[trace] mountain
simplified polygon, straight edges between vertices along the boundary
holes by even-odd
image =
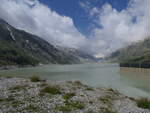
[[[76,56],[80,61],[84,63],[85,62],[96,62],[100,59],[98,59],[90,54],[81,50],[76,49],[72,48],[69,48],[57,46],[55,47],[67,54],[71,54],[72,56]]]
[[[137,42],[138,43],[133,43],[130,45],[124,48],[118,50],[112,53],[107,59],[111,60],[112,61],[116,61],[122,63],[136,63],[140,62],[141,63],[145,63],[150,62],[150,37],[148,38],[145,39],[145,40]]]
[[[53,64],[65,64],[82,63],[82,60],[80,59],[84,59],[86,58],[81,51],[81,54],[74,53],[74,49],[73,51],[69,49],[70,50],[69,52],[66,48],[62,50],[63,47],[58,48],[49,43],[41,38],[32,34],[26,32],[22,30],[19,30],[10,25],[6,22],[4,20],[0,19],[0,66],[5,65],[37,65],[41,63],[44,64],[52,63]],[[88,58],[93,58],[93,57],[89,55]]]

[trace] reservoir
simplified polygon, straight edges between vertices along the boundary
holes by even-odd
[[[131,97],[146,97],[150,98],[150,69],[129,68],[120,68],[118,64],[79,64],[75,65],[47,65],[35,67],[22,68],[9,70],[1,70],[0,73],[1,76],[7,76],[22,77],[39,76],[44,79],[45,79],[56,81],[62,81],[79,80],[85,84],[96,87],[107,87],[115,89],[124,94]]]

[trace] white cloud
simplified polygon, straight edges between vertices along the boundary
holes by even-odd
[[[118,11],[111,6],[110,4],[106,4],[101,8],[93,7],[88,11],[90,16],[92,16],[96,17],[96,24],[102,27],[100,28],[95,27],[91,36],[93,38],[91,38],[93,42],[91,45],[91,48],[96,52],[106,54],[111,52],[125,45],[136,41],[141,40],[149,36],[150,36],[150,30],[149,32],[150,26],[150,10],[149,3],[150,5],[150,0],[130,0],[130,1],[127,8],[121,11]]]
[[[109,53],[127,44],[128,43],[140,40],[150,35],[149,28],[150,30],[150,20],[149,22],[150,14],[150,10],[149,3],[150,5],[150,0],[131,0],[127,8],[121,11],[118,11],[109,4],[105,4],[102,8],[94,7],[90,6],[89,0],[86,3],[80,2],[80,6],[84,8],[88,12],[90,17],[97,25],[102,27],[95,27],[92,29],[91,34],[88,39],[78,31],[74,25],[73,20],[69,17],[64,16],[57,13],[58,12],[52,11],[48,6],[44,5],[37,0],[1,0],[0,7],[0,18],[2,18],[12,25],[20,29],[26,30],[26,31],[37,35],[54,44],[70,47],[81,48],[88,51],[93,53],[97,53],[100,55]]]
[[[64,16],[60,15],[54,11],[53,11],[45,5],[41,3],[37,0],[1,0],[0,7],[0,18],[2,18],[12,25],[18,28],[37,35],[52,43],[53,44],[55,44],[63,46],[78,48],[79,47],[85,43],[86,39],[75,27],[72,19],[69,17]]]

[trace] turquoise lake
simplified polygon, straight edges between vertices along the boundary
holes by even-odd
[[[58,81],[62,81],[79,80],[85,84],[96,87],[107,87],[115,89],[126,95],[133,97],[149,97],[150,99],[150,69],[145,69],[125,68],[120,68],[118,64],[79,64],[75,65],[48,65],[36,67],[32,67],[16,69],[8,70],[2,70],[0,71],[0,75],[5,76],[18,76],[29,77],[34,75],[39,76],[42,78],[52,80]]]

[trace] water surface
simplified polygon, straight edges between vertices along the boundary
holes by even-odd
[[[34,75],[39,76],[46,79],[53,80],[69,81],[70,80],[79,80],[83,82],[83,83],[91,86],[102,87],[108,87],[116,89],[125,94],[129,96],[136,97],[149,97],[150,99],[150,70],[148,69],[143,69],[125,68],[121,68],[117,65],[119,64],[81,64],[77,65],[49,65],[36,67],[24,68],[20,69],[6,70],[0,71],[0,75],[7,76],[19,76],[28,77]]]

